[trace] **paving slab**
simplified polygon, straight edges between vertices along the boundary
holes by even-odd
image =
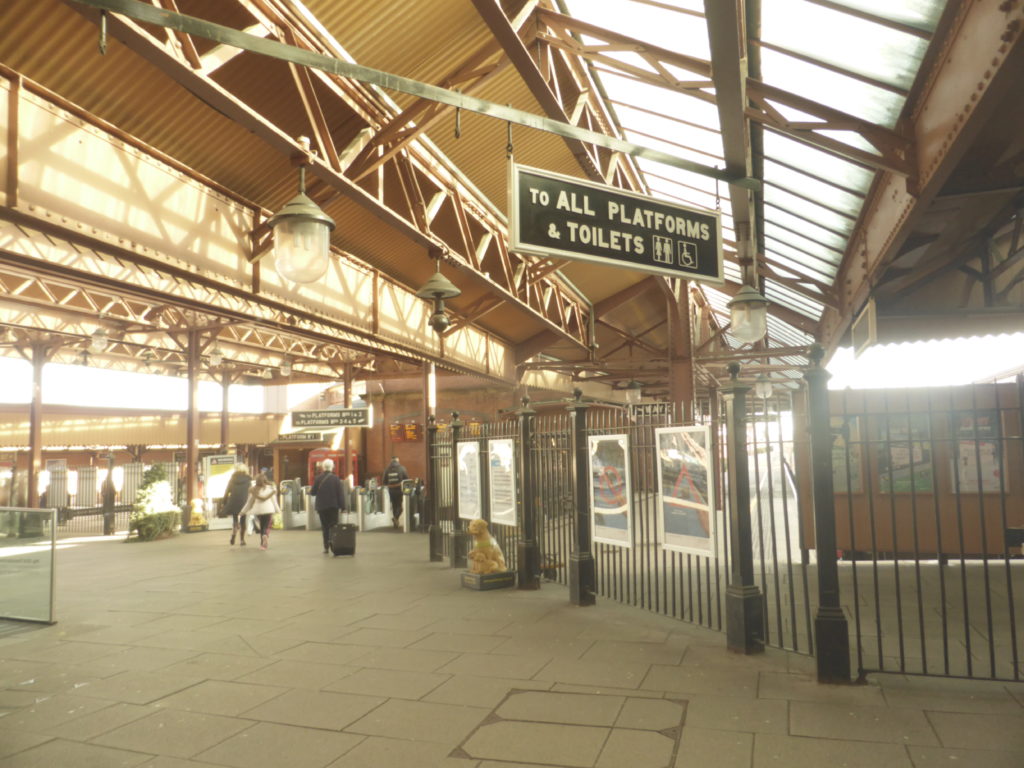
[[[192,757],[237,733],[253,726],[251,721],[219,716],[165,709],[96,737],[92,742],[105,746],[145,753],[183,758]]]
[[[290,688],[215,680],[207,680],[179,692],[155,701],[152,706],[213,714],[234,716],[286,693],[290,692]]]
[[[475,768],[476,761],[449,756],[451,751],[447,745],[394,739],[370,736],[365,738],[349,751],[330,764],[327,768],[414,768]],[[510,768],[506,764],[502,768]]]
[[[914,768],[904,745],[824,738],[811,738],[773,734],[755,734],[752,768],[820,768],[824,766],[841,766],[845,768]]]
[[[672,764],[676,743],[674,738],[650,731],[616,728],[611,732],[602,749],[595,768],[621,768],[625,766],[644,766],[644,768],[667,768]]]
[[[559,658],[551,661],[535,675],[536,679],[566,684],[604,686],[630,689],[639,687],[652,666],[646,663],[626,662],[614,664]]]
[[[914,768],[948,768],[952,766],[963,766],[967,768],[1020,768],[1024,763],[1024,751],[964,750],[939,747],[926,747],[912,746],[907,748]]]
[[[450,679],[450,675],[383,669],[360,669],[323,687],[327,691],[373,695],[384,697],[416,700],[422,698]]]
[[[124,725],[135,721],[154,713],[157,708],[153,705],[138,705],[122,703],[118,703],[62,723],[56,731],[61,738],[79,741],[87,741]]]
[[[311,728],[296,727],[272,723],[263,723],[248,728],[197,754],[193,766],[212,764],[240,768],[256,768],[260,766],[296,768],[322,768],[356,747],[363,739],[354,735]]]
[[[474,758],[581,768],[591,768],[598,758],[610,732],[609,728],[509,721],[501,721],[482,726],[466,741],[462,748],[468,756]]]
[[[883,743],[927,745],[939,746],[940,742],[923,712],[915,710],[892,709],[884,707],[850,706],[826,703],[790,702],[790,733],[794,736],[805,736],[823,739],[841,739]]]
[[[603,726],[609,727],[614,725],[625,702],[624,697],[547,692],[517,692],[513,693],[495,709],[495,714],[502,719],[565,724]]]
[[[346,728],[346,732],[408,740],[445,744],[453,748],[460,742],[480,723],[488,712],[483,708],[427,702],[416,702],[391,699]]]
[[[250,708],[240,714],[246,718],[304,727],[340,731],[386,702],[384,697],[320,691],[292,690]]]
[[[547,690],[551,688],[551,683],[542,681],[491,677],[482,677],[470,675],[452,675],[447,681],[422,698],[426,701],[489,708],[497,706],[511,691],[524,689]]]
[[[758,733],[789,733],[789,702],[776,700],[701,694],[692,694],[687,697],[686,724],[701,728]]]
[[[716,768],[751,768],[754,737],[752,733],[735,732],[701,728],[687,724],[682,729],[675,762],[673,768],[705,768],[710,765]]]
[[[958,713],[930,711],[926,714],[938,737],[942,746],[948,747],[987,750],[1024,751],[1024,711],[1014,715]]]
[[[632,698],[627,698],[614,723],[614,727],[621,728],[660,731],[680,727],[687,710],[687,702],[674,700],[661,700]]]
[[[96,745],[60,739],[55,739],[44,744],[27,749],[4,759],[4,768],[55,768],[59,766],[74,766],[74,768],[130,768],[140,765],[151,758],[151,755]]]
[[[452,659],[442,666],[437,668],[438,672],[449,674],[490,677],[532,679],[548,662],[550,658],[542,656],[494,655],[471,653],[466,653],[456,656],[452,653]]]
[[[131,670],[110,677],[89,683],[78,690],[82,693],[95,698],[139,704],[147,704],[202,682],[202,678],[186,676],[165,671],[148,672]]]

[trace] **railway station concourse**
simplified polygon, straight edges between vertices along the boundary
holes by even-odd
[[[1024,176],[1024,2],[996,0],[0,0],[0,363],[20,362],[30,396],[0,400],[0,766],[594,766],[1024,766],[1024,349]],[[947,388],[828,390],[827,363],[842,347],[1001,336],[1001,373]],[[212,482],[239,463],[273,477],[287,506],[266,550],[230,543]],[[174,411],[46,402],[48,376],[86,380],[85,369],[115,372],[123,396],[160,376],[186,381],[187,407]],[[329,557],[304,492],[323,457],[351,484],[357,554]],[[181,510],[176,535],[125,545],[138,483],[163,473]],[[375,486],[394,455],[410,473],[398,529],[387,521],[392,496]],[[506,566],[484,574],[474,519],[486,520]],[[262,389],[262,413],[231,409],[231,385]],[[223,407],[201,410],[199,391],[219,384]]]

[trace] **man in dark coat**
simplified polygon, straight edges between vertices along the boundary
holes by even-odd
[[[347,488],[333,471],[334,467],[333,459],[325,459],[321,465],[322,471],[317,475],[309,493],[315,497],[315,509],[320,519],[324,550],[325,554],[329,553],[331,528],[339,522],[339,510],[348,508],[348,495]]]
[[[225,493],[224,502],[224,514],[232,517],[232,532],[230,544],[234,546],[236,535],[240,535],[240,545],[245,547],[246,516],[240,514],[248,499],[249,490],[252,484],[252,480],[247,468],[243,464],[238,464],[228,483]]]
[[[403,497],[402,482],[410,477],[395,455],[383,475],[383,482],[387,487],[392,510],[394,529],[399,529],[399,521],[402,511]]]

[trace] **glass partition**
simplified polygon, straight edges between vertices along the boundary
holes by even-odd
[[[0,507],[0,618],[27,620],[54,623],[54,580],[56,529],[56,509],[40,509]]]

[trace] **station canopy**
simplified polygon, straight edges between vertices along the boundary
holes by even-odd
[[[1022,323],[1020,191],[1024,184],[1020,29],[1009,24],[1017,10],[936,0],[584,0],[241,0],[113,3],[110,34],[132,51],[136,77],[128,81],[93,51],[101,1],[10,0],[0,61],[271,212],[293,194],[282,149],[252,139],[267,124],[285,136],[314,133],[314,147],[336,146],[335,172],[397,212],[402,221],[365,213],[371,203],[350,194],[319,195],[325,210],[339,223],[331,243],[414,292],[437,268],[431,237],[453,246],[444,269],[463,293],[447,302],[457,327],[471,325],[507,345],[520,366],[627,389],[639,382],[648,397],[669,394],[669,365],[682,354],[679,333],[690,333],[699,387],[722,383],[728,362],[740,362],[747,377],[763,372],[784,383],[798,378],[813,342],[826,347],[1013,330]],[[503,254],[483,228],[507,223],[510,157],[519,164],[721,214],[725,283],[688,282],[571,260]],[[355,94],[340,76],[302,85],[293,65],[253,47],[230,57],[215,39],[146,22],[113,23],[142,4],[372,69]],[[770,301],[766,340],[746,346],[730,334],[728,303],[747,284]],[[257,116],[240,118],[212,99],[200,108],[182,108],[182,87],[201,101],[224,90]],[[156,44],[194,61],[182,73],[149,50]],[[431,86],[492,106],[454,109]],[[391,88],[383,72],[426,86]],[[679,305],[689,307],[685,324],[672,314]]]

